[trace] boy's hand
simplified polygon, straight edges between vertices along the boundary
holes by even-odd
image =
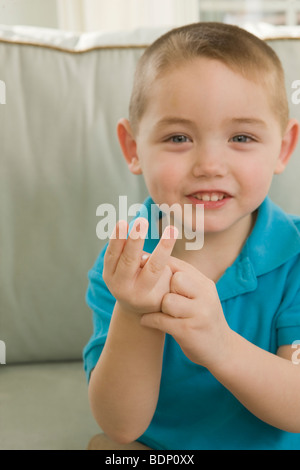
[[[223,360],[228,345],[230,341],[230,329],[225,319],[215,284],[195,268],[186,262],[170,257],[169,265],[173,273],[170,285],[170,292],[165,295],[162,302],[160,313],[150,313],[142,316],[141,325],[158,329],[173,336],[185,354],[190,360],[207,368],[217,360]]]
[[[144,241],[147,234],[148,226],[148,222],[145,218],[140,218],[135,221],[127,240],[126,237],[128,226],[125,221],[119,221],[112,235],[105,255],[104,262],[103,278],[113,296],[115,297],[121,307],[127,311],[142,314],[152,312],[157,312],[161,310],[161,303],[165,294],[170,291],[170,280],[172,276],[172,272],[168,264],[173,247],[176,241],[176,229],[172,227],[167,227],[164,232],[156,248],[148,258],[146,264],[142,259]]]

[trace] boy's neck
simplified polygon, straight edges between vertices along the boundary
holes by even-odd
[[[256,211],[225,231],[216,233],[205,233],[204,240],[204,244],[201,250],[186,250],[185,247],[186,240],[182,239],[177,241],[173,251],[172,256],[188,262],[201,271],[202,273],[215,282],[217,282],[229,266],[231,266],[241,251],[247,238],[250,234],[255,223],[256,217]]]

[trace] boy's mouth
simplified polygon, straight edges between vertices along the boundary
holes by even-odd
[[[198,191],[198,192],[188,195],[188,198],[196,199],[200,201],[207,202],[215,202],[222,201],[223,199],[231,197],[229,194],[222,191]]]
[[[187,196],[191,204],[195,206],[199,205],[203,205],[205,210],[216,210],[220,209],[225,206],[227,206],[227,203],[232,199],[232,195],[228,193],[221,190],[205,190],[201,191],[198,191]]]

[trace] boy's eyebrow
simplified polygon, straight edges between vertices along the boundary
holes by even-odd
[[[258,118],[246,117],[240,117],[238,118],[228,119],[228,122],[231,122],[237,124],[252,124],[267,128],[267,126],[266,122]]]
[[[197,127],[196,123],[191,120],[185,118],[166,116],[157,122],[154,127],[154,131],[158,131],[166,126],[171,125],[184,125],[194,129]],[[255,125],[261,127],[265,129],[268,127],[265,121],[261,119],[254,117],[238,117],[234,118],[229,118],[224,121],[225,124],[242,124]]]
[[[194,122],[188,119],[176,117],[168,117],[168,116],[160,120],[156,123],[155,128],[158,129],[168,125],[177,124],[192,126],[196,127],[195,126]]]

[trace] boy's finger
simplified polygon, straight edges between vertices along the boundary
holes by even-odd
[[[175,318],[160,312],[156,313],[151,313],[142,315],[141,320],[141,325],[146,327],[159,330],[174,337],[178,327],[178,319]]]
[[[165,230],[157,246],[149,258],[141,273],[143,280],[151,285],[155,285],[166,265],[167,265],[178,235],[178,230],[172,226],[168,226]]]
[[[120,219],[117,223],[111,235],[105,255],[104,260],[104,270],[106,274],[110,275],[114,274],[115,271],[126,241],[128,230],[128,225],[126,221]]]
[[[127,276],[134,275],[140,266],[141,256],[145,239],[147,234],[148,228],[148,221],[144,218],[138,218],[135,222],[130,232],[127,240],[124,246],[124,248],[120,256],[118,264],[116,268],[116,273],[121,277],[125,275]]]
[[[194,278],[185,272],[181,271],[177,271],[177,272],[173,274],[170,285],[170,293],[176,294],[180,297],[184,298],[193,299],[199,295],[199,283],[195,282]],[[200,288],[206,287],[206,283],[200,282]]]

